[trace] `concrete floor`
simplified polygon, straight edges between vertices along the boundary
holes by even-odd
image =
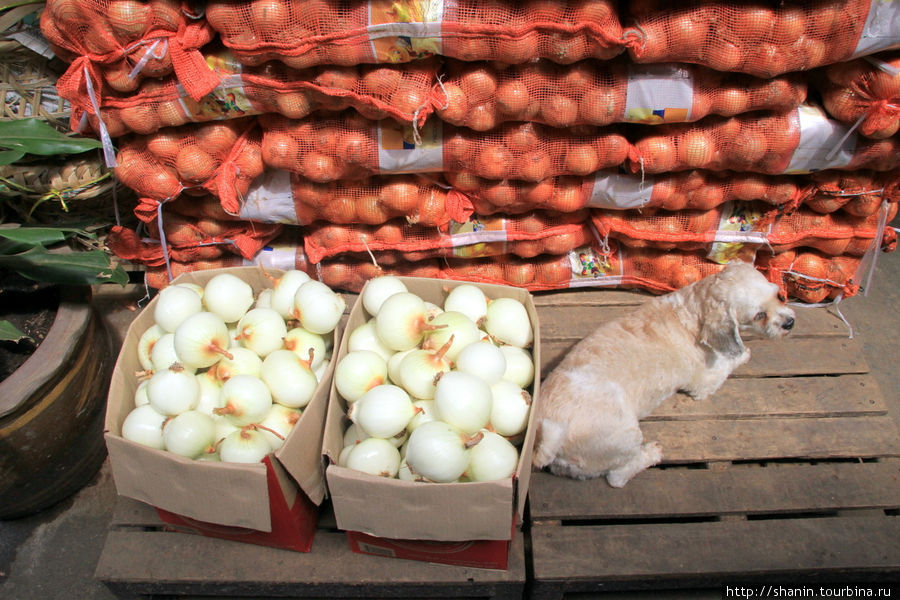
[[[116,597],[92,577],[103,545],[115,500],[115,489],[107,462],[93,482],[73,497],[39,514],[13,521],[0,521],[0,598],[15,600],[111,599]],[[861,343],[872,373],[880,385],[895,420],[900,421],[900,370],[896,366],[900,345],[900,252],[879,255],[873,280],[867,295],[859,295],[840,304],[839,309],[853,328],[855,338]],[[101,312],[113,330],[123,331],[134,314],[125,305],[142,294],[143,290],[130,289],[122,296],[112,292],[100,294]],[[900,226],[899,218],[892,225]]]

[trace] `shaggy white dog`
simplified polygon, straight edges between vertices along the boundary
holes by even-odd
[[[669,294],[651,299],[629,314],[605,324],[578,343],[541,384],[540,410],[533,464],[538,468],[548,467],[554,474],[583,479],[605,475],[610,486],[622,487],[639,472],[661,461],[663,455],[658,442],[645,443],[638,422],[679,390],[701,400],[716,392],[735,368],[749,360],[750,352],[742,342],[740,330],[751,330],[770,338],[785,336],[794,326],[794,314],[778,296],[778,287],[770,282],[749,263],[735,262],[716,274]]]

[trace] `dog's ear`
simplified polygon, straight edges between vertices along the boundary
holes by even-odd
[[[720,354],[731,357],[738,357],[744,352],[744,345],[740,336],[739,325],[736,317],[731,310],[719,305],[718,310],[708,311],[704,316],[700,329],[700,343]]]

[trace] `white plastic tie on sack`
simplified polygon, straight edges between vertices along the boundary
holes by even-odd
[[[99,125],[99,131],[105,163],[108,168],[113,168],[118,166],[112,141],[107,128],[101,116],[99,104],[88,69],[85,65],[84,70],[84,75],[87,91]]]
[[[848,329],[848,339],[854,339],[854,330],[852,325],[849,321],[843,314],[840,309],[840,303],[843,299],[843,292],[840,292],[835,298],[835,299],[829,302],[815,303],[787,302],[789,306],[804,308],[834,308],[836,314],[847,327]]]
[[[159,202],[159,207],[157,211],[157,223],[159,234],[159,238],[166,268],[168,280],[170,283],[173,279],[171,268],[171,263],[167,245],[163,219],[163,205],[170,200],[168,199]]]
[[[128,78],[134,80],[151,58],[162,59],[166,54],[168,50],[168,38],[155,38],[142,56],[129,73]],[[126,54],[131,52],[142,46],[151,40],[142,40],[125,50]],[[164,44],[160,54],[158,56],[155,52],[161,41]]]
[[[875,238],[863,257],[853,278],[858,281],[865,280],[861,285],[863,291],[863,295],[867,296],[874,274],[875,269],[883,240],[883,235],[884,231],[887,226],[888,202],[884,200],[879,211],[879,215]]]
[[[865,119],[867,115],[864,113],[858,118],[845,134],[826,155],[826,160],[832,160],[837,153],[841,151],[844,143],[854,132],[861,124]]]
[[[886,62],[876,58],[873,56],[865,56],[864,59],[875,67],[892,76],[900,75],[900,69]]]

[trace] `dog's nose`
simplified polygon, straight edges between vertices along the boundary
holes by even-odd
[[[792,329],[796,320],[792,317],[788,317],[790,318],[786,319],[782,326],[783,329],[788,331]]]

